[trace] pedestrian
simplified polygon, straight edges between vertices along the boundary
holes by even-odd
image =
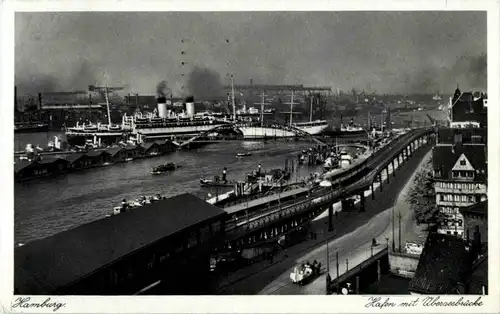
[[[222,181],[225,183],[227,183],[227,177],[226,179],[227,173],[227,169],[225,166],[222,172]]]

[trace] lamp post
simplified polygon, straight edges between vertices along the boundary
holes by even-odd
[[[327,253],[326,260],[327,271],[326,282],[326,294],[329,294],[330,285],[331,281],[331,278],[329,270],[329,244],[327,239],[326,241],[326,255]]]
[[[395,249],[395,220],[394,205],[392,208],[392,250],[394,253]]]
[[[399,252],[401,252],[401,217],[402,219],[401,215],[401,212],[398,212],[399,224],[399,238],[398,236],[399,242]]]

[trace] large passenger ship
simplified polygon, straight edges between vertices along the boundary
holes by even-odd
[[[131,116],[123,115],[122,128],[130,128],[132,132],[137,138],[138,142],[160,139],[175,139],[181,137],[186,138],[195,136],[201,133],[206,132],[224,126],[231,126],[230,122],[218,119],[214,116],[203,113],[195,114],[194,97],[187,97],[185,105],[185,111],[176,114],[173,110],[167,109],[167,102],[165,97],[158,97],[158,109],[155,113],[150,113],[146,115],[138,114]]]

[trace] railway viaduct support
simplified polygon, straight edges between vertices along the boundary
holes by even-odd
[[[420,146],[430,144],[428,131],[424,130],[416,136],[412,134],[413,139],[408,142],[404,142],[404,138],[397,139],[383,148],[361,168],[357,168],[355,177],[351,174],[337,185],[332,185],[332,189],[317,189],[313,191],[306,197],[295,200],[287,205],[279,204],[248,214],[243,217],[228,220],[225,224],[226,237],[225,242],[225,248],[231,250],[255,247],[267,243],[276,242],[278,238],[302,227],[307,227],[312,220],[327,211],[327,223],[329,231],[333,231],[334,225],[333,220],[335,215],[334,204],[341,202],[343,207],[352,207],[353,196],[357,197],[360,203],[359,210],[365,212],[366,191],[372,191],[372,199],[375,199],[378,187],[382,193],[384,184],[390,180],[390,172],[395,177],[396,169],[401,167]]]
[[[363,190],[357,193],[359,200],[359,212],[366,212],[365,200],[366,196],[364,191],[371,191],[371,200],[375,200],[377,188],[383,193],[384,184],[389,184],[391,173],[393,177],[396,177],[396,170],[401,168],[401,166],[411,158],[414,152],[424,145],[430,144],[429,135],[425,135],[410,142],[394,155],[394,157],[379,166],[378,169],[370,180],[370,184]],[[333,231],[333,205],[329,207],[328,214],[328,230]]]

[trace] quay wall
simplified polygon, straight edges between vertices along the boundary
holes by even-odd
[[[406,278],[413,278],[418,265],[420,255],[414,255],[401,252],[390,252],[389,259],[390,273],[394,275]]]

